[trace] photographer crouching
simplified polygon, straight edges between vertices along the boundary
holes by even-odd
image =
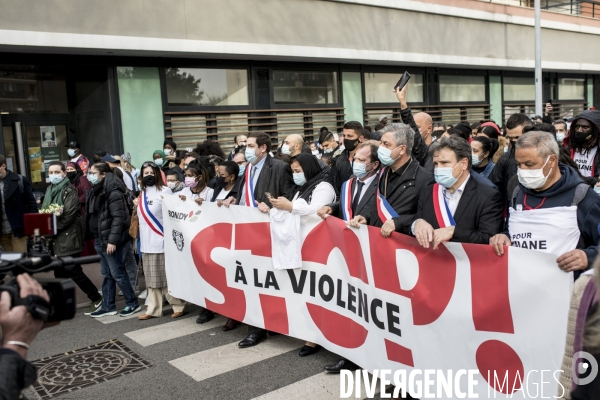
[[[25,359],[31,342],[44,325],[44,321],[40,319],[35,319],[25,306],[21,305],[11,308],[11,295],[5,291],[0,294],[0,326],[2,334],[2,340],[0,350],[0,400],[10,400],[19,398],[22,390],[32,384],[38,377],[34,366]],[[19,274],[17,280],[20,290],[20,297],[35,296],[40,297],[46,301],[50,301],[48,294],[37,281],[27,274]]]

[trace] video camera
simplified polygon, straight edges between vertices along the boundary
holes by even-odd
[[[15,276],[24,273],[33,274],[67,268],[71,266],[88,264],[101,261],[99,256],[92,256],[75,258],[71,257],[52,257],[45,246],[45,239],[40,235],[40,231],[47,235],[56,234],[56,217],[51,214],[25,214],[25,233],[32,236],[28,253],[0,252],[0,278],[7,273],[12,273],[12,278],[5,284],[0,287],[0,292],[7,291],[11,297],[11,307],[22,305],[26,307],[34,318],[49,322],[53,322],[71,319],[76,315],[76,293],[74,281],[67,279],[60,279],[48,278],[36,279],[49,295],[50,301],[46,302],[42,297],[34,296],[20,297],[20,290]]]

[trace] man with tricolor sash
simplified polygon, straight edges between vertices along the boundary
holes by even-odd
[[[458,137],[450,137],[434,142],[429,150],[433,158],[435,182],[424,188],[419,197],[417,211],[411,229],[412,233],[424,248],[429,248],[431,244],[435,250],[441,242],[451,241],[465,243],[488,244],[491,237],[502,231],[503,220],[501,195],[496,187],[478,174],[471,174],[471,149],[467,141]]]

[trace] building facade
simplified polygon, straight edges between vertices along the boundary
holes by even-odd
[[[411,108],[429,112],[435,120],[451,124],[491,119],[501,124],[513,112],[533,113],[535,101],[533,12],[528,1],[424,0],[91,0],[84,2],[73,0],[0,0],[0,118],[2,129],[0,151],[9,161],[9,168],[29,177],[40,188],[46,184],[45,164],[56,159],[67,160],[65,144],[73,139],[81,143],[83,153],[89,156],[98,148],[117,155],[129,150],[138,166],[162,146],[165,138],[173,138],[182,149],[207,139],[218,140],[226,152],[237,134],[260,130],[271,134],[274,145],[293,132],[315,140],[322,125],[338,131],[346,120],[357,120],[374,127],[381,113],[396,121],[400,114],[392,88],[405,70],[412,74],[408,95]],[[552,100],[555,117],[569,117],[600,103],[600,16],[594,1],[579,2],[569,11],[563,0],[559,9],[548,3],[542,14],[543,101]]]

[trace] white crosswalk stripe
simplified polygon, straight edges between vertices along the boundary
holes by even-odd
[[[282,335],[278,336],[270,337],[264,342],[257,346],[243,349],[238,348],[237,341],[233,343],[228,344],[186,356],[170,361],[169,363],[197,381],[200,381],[256,363],[285,353],[292,350],[297,350],[302,347],[303,341]]]
[[[126,333],[125,335],[139,344],[145,347],[199,332],[212,329],[224,325],[227,319],[223,317],[218,316],[214,319],[204,324],[196,324],[196,316],[177,320],[156,326],[149,327]]]

